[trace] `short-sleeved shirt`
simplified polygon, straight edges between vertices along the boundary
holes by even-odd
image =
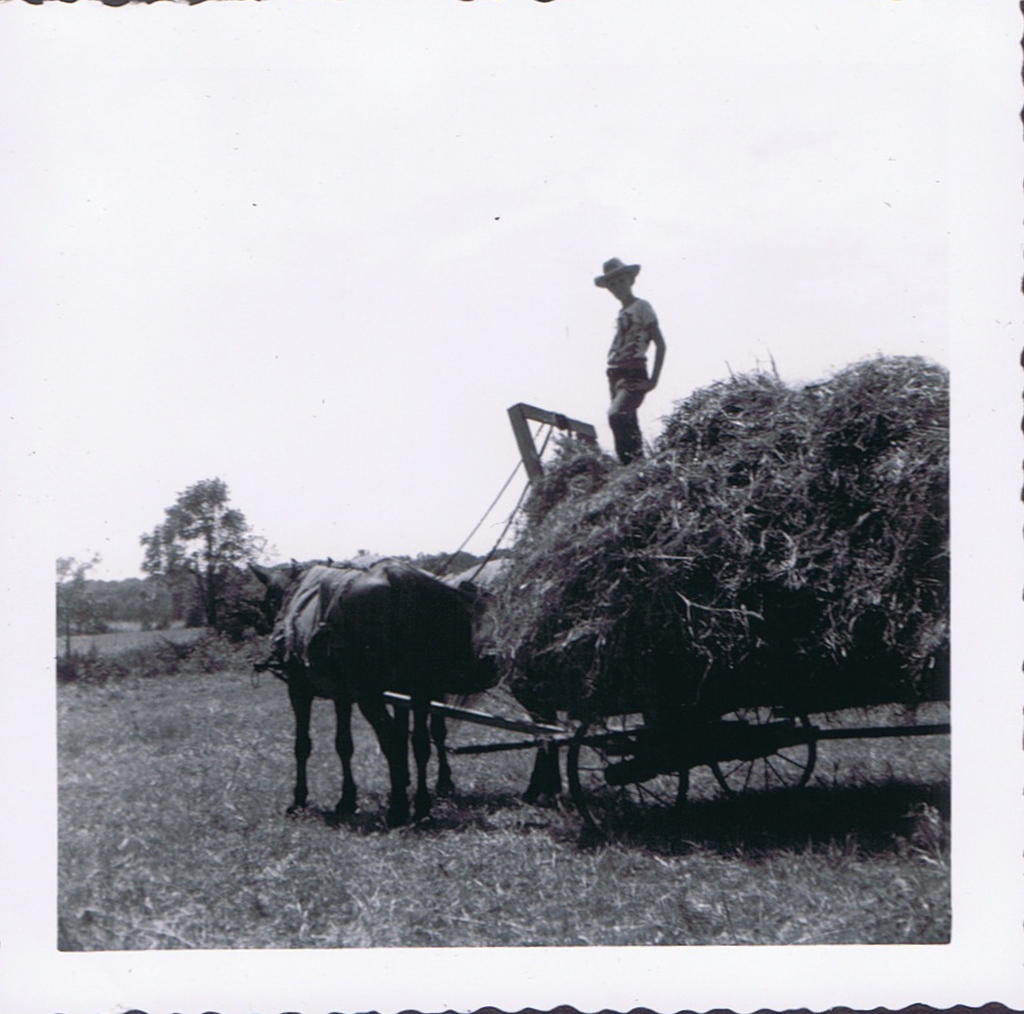
[[[615,335],[608,356],[608,366],[633,365],[642,365],[646,356],[647,345],[651,340],[651,329],[658,324],[656,315],[650,303],[638,297],[626,307],[621,308],[618,315]]]

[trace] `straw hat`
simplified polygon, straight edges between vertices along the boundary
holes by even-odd
[[[619,258],[612,258],[603,263],[603,274],[594,279],[596,285],[600,287],[606,287],[611,280],[623,274],[629,274],[631,282],[640,271],[640,265],[625,265]]]

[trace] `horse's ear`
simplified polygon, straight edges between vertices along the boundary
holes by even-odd
[[[326,559],[326,566],[329,567],[333,567],[334,561],[329,555]]]
[[[488,599],[488,595],[487,590],[468,579],[467,579],[460,582],[455,588],[464,602],[475,607]]]
[[[290,575],[293,579],[298,577],[300,572],[300,565],[293,557],[290,561]]]
[[[250,562],[249,567],[252,572],[264,585],[268,585],[270,582],[270,575],[267,570],[254,563]]]

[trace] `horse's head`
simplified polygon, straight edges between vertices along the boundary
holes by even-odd
[[[302,574],[302,567],[293,559],[288,565],[266,568],[253,563],[249,564],[250,569],[265,587],[264,597],[260,606],[266,623],[272,627],[288,594],[295,586]]]
[[[470,581],[464,580],[453,586],[470,620],[472,655],[473,660],[466,678],[473,686],[469,692],[479,692],[492,688],[500,681],[501,673],[497,652],[493,610],[491,608],[495,596],[489,590]]]
[[[477,655],[495,654],[497,638],[493,605],[505,574],[509,561],[503,557],[444,578],[444,583],[458,591],[467,607],[471,618],[474,647]]]

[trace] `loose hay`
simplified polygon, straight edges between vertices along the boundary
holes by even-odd
[[[502,651],[516,661],[513,689],[532,708],[604,712],[667,704],[700,705],[716,712],[760,702],[819,710],[851,705],[941,697],[948,695],[948,382],[945,370],[920,358],[880,357],[847,368],[825,383],[794,390],[766,373],[729,378],[678,402],[648,458],[623,468],[587,444],[563,440],[553,464],[533,492],[496,608]]]

